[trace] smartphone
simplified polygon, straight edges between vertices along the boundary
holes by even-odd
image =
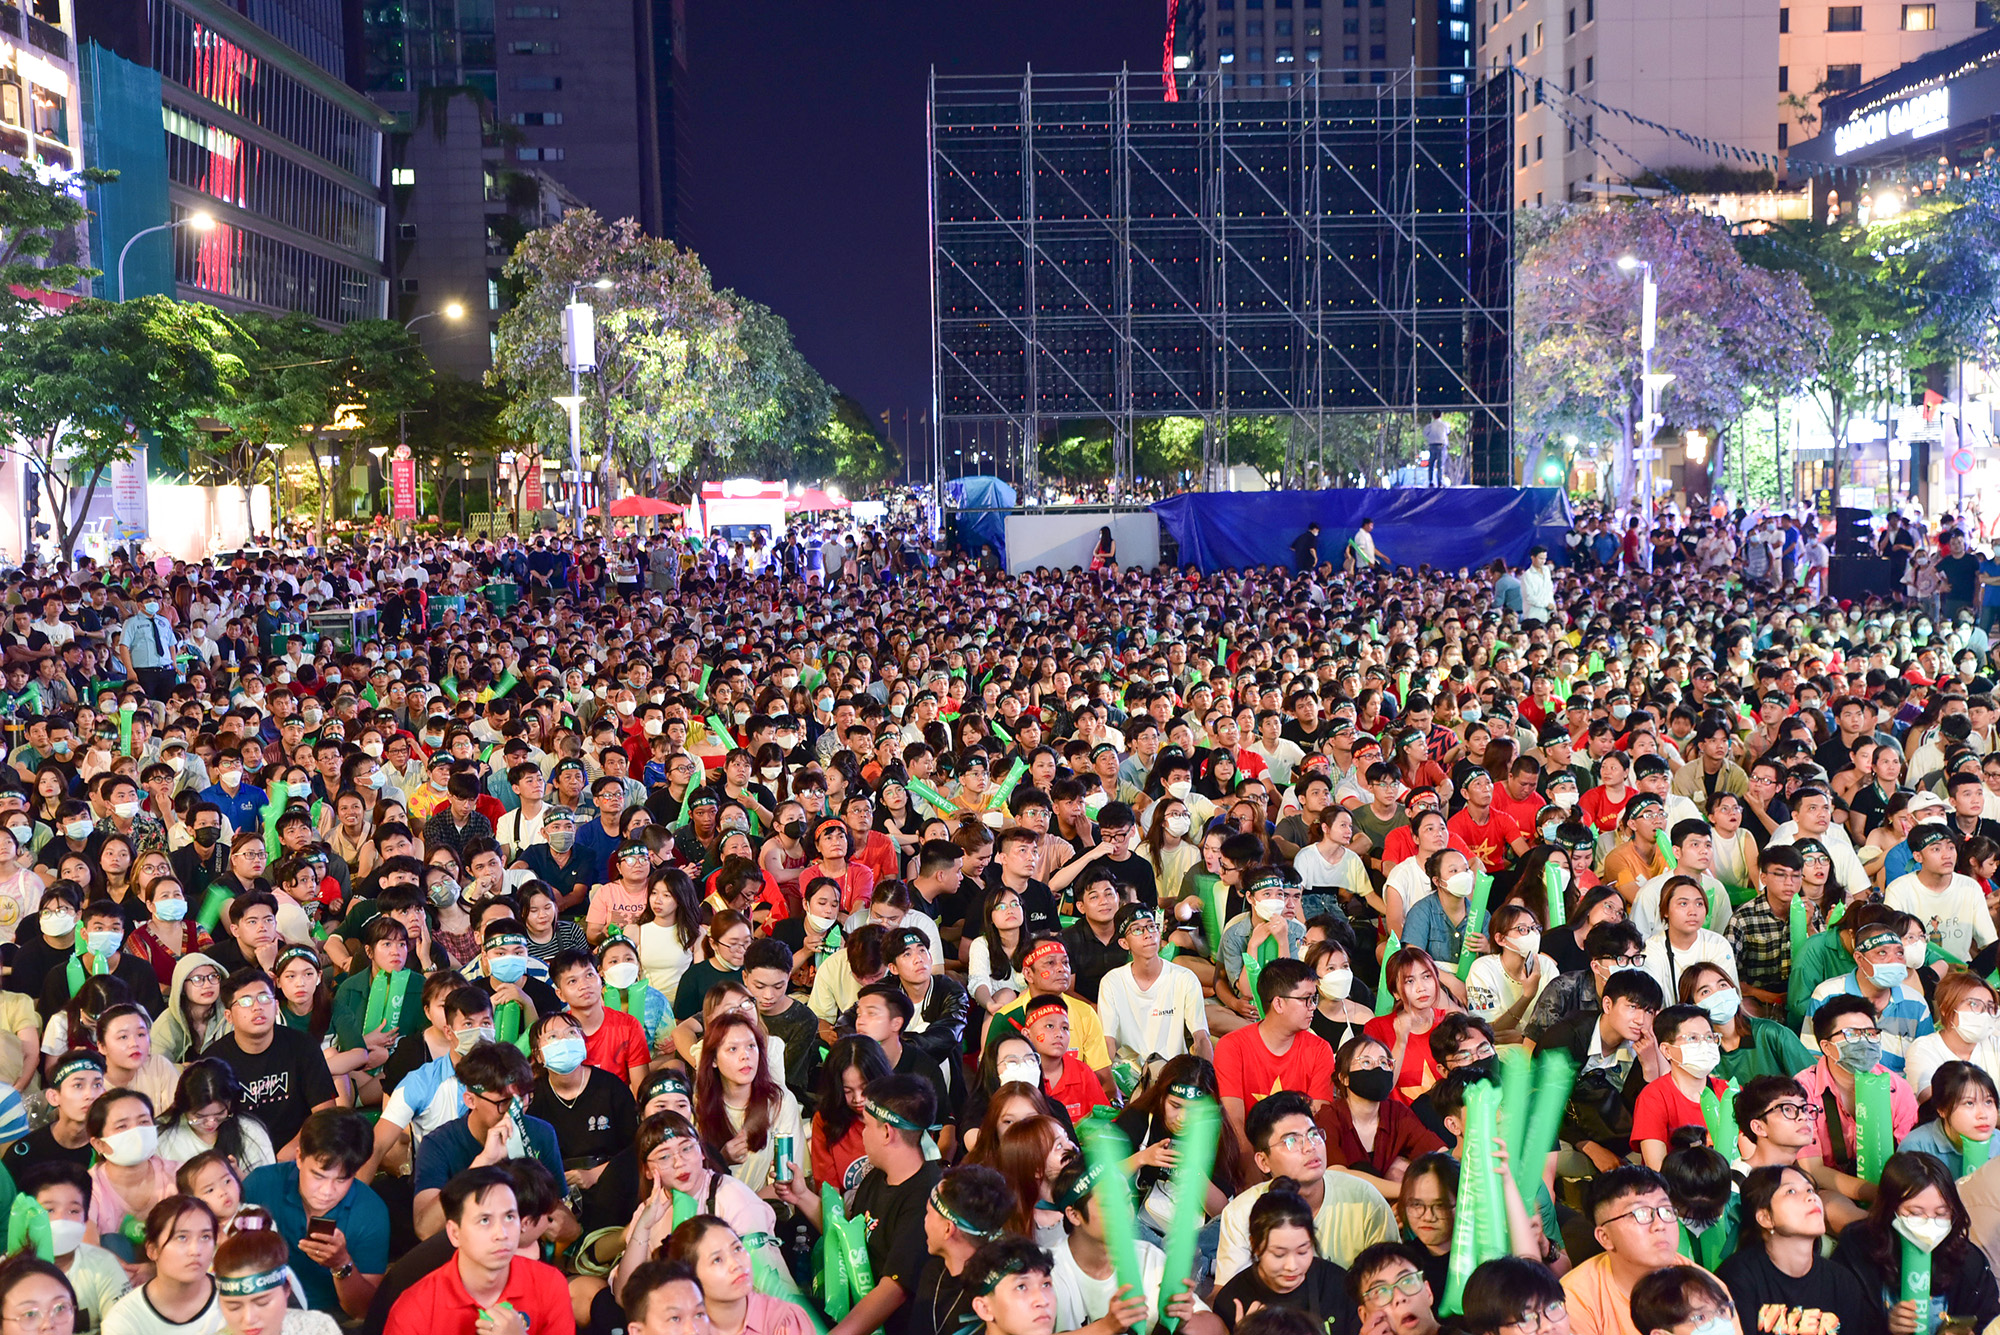
[[[309,1237],[330,1238],[337,1230],[337,1225],[329,1218],[309,1218],[307,1232]]]

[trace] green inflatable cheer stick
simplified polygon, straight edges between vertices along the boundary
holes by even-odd
[[[1565,1048],[1543,1049],[1535,1057],[1534,1096],[1529,1108],[1526,1131],[1517,1156],[1510,1144],[1510,1159],[1516,1173],[1531,1181],[1540,1179],[1549,1155],[1556,1147],[1561,1121],[1578,1073],[1577,1064]]]
[[[1795,893],[1788,910],[1789,956],[1787,972],[1801,958],[1809,933],[1809,908],[1802,893]]]
[[[1145,1292],[1137,1247],[1137,1237],[1130,1181],[1125,1175],[1124,1162],[1133,1154],[1128,1138],[1107,1120],[1092,1120],[1080,1129],[1090,1172],[1091,1190],[1104,1232],[1106,1248],[1113,1262],[1116,1285],[1129,1289],[1143,1300]]]
[[[52,1263],[55,1259],[49,1215],[34,1197],[23,1194],[14,1198],[9,1214],[7,1249],[10,1256],[20,1253],[25,1245],[32,1245],[36,1256],[42,1261]]]
[[[1465,924],[1467,936],[1480,932],[1487,914],[1487,908],[1493,884],[1493,878],[1482,870],[1474,872],[1474,888],[1469,902]],[[1456,971],[1462,982],[1468,977],[1472,966],[1478,955],[1469,945],[1463,945],[1461,949]]]
[[[1499,1090],[1490,1082],[1480,1080],[1466,1089],[1466,1133],[1461,1142],[1462,1162],[1457,1211],[1457,1223],[1449,1255],[1445,1291],[1438,1311],[1452,1316],[1461,1312],[1465,1283],[1480,1263],[1506,1252],[1504,1218],[1501,1214],[1496,1169],[1491,1150],[1497,1131]]]
[[[1401,949],[1396,932],[1390,931],[1385,952],[1382,959],[1376,998],[1376,1013],[1378,1017],[1389,1014],[1394,1004],[1389,988],[1388,977],[1388,961]]]
[[[1547,913],[1546,922],[1549,931],[1566,923],[1566,893],[1569,876],[1567,869],[1559,864],[1554,858],[1544,865],[1544,884],[1547,896]]]
[[[906,781],[905,789],[941,813],[949,812],[956,809],[956,805],[926,780],[911,778]]]
[[[1674,851],[1666,829],[1660,829],[1655,836],[1655,844],[1669,870],[1676,870],[1678,866],[1678,858]]]
[[[1890,1074],[1885,1071],[1858,1074],[1855,1078],[1856,1087],[1855,1110],[1857,1151],[1856,1156],[1857,1176],[1868,1182],[1878,1182],[1882,1167],[1893,1150],[1893,1130]]]
[[[1961,1147],[1962,1159],[1961,1178],[1969,1176],[1987,1163],[1990,1154],[1991,1140],[1990,1134],[1987,1139],[1978,1139],[1968,1136],[1963,1138]]]
[[[1705,1084],[1700,1101],[1701,1112],[1710,1136],[1711,1146],[1726,1159],[1733,1161],[1737,1155],[1738,1127],[1734,1112],[1734,1098],[1738,1090],[1737,1082],[1731,1079],[1726,1086],[1726,1097],[1718,1097],[1712,1087]]]
[[[712,733],[728,744],[731,749],[740,749],[740,745],[718,715],[710,714],[706,720],[707,726]]]
[[[1900,1301],[1914,1302],[1917,1306],[1919,1332],[1930,1330],[1930,1303],[1932,1284],[1932,1258],[1930,1250],[1903,1236],[1901,1240],[1901,1276]]]
[[[713,669],[713,665],[704,665],[695,692],[699,698],[706,700],[708,696],[708,685]]]
[[[823,1237],[822,1241],[821,1300],[828,1316],[838,1324],[852,1311],[852,1296],[849,1278],[845,1267],[844,1216],[839,1194],[831,1184],[822,1184]]]
[[[992,795],[988,803],[988,810],[1004,811],[1009,798],[1028,768],[1025,760],[1017,758],[1006,777]]]
[[[128,758],[131,754],[132,724],[136,706],[128,702],[121,705],[119,712],[120,753]]]
[[[1524,1209],[1533,1212],[1535,1205],[1534,1185],[1539,1181],[1540,1161],[1531,1169],[1526,1167],[1526,1144],[1534,1101],[1533,1059],[1518,1045],[1508,1045],[1500,1051],[1500,1102],[1504,1123],[1504,1139],[1509,1153],[1510,1175]]]
[[[1169,1300],[1192,1275],[1199,1232],[1205,1219],[1205,1200],[1220,1137],[1221,1115],[1215,1100],[1204,1098],[1188,1102],[1181,1132],[1174,1138],[1175,1163],[1169,1185],[1174,1205],[1171,1227],[1166,1239],[1162,1285],[1158,1299],[1162,1326],[1170,1332],[1179,1324],[1164,1313]]]

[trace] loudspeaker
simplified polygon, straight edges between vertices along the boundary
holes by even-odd
[[[1868,509],[1854,507],[1837,507],[1835,511],[1836,526],[1833,547],[1835,554],[1855,556],[1872,554],[1873,548],[1872,514]]]

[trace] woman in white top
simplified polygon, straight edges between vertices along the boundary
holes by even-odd
[[[1518,1041],[1519,1029],[1546,985],[1559,973],[1554,960],[1539,951],[1541,932],[1537,916],[1523,904],[1508,903],[1493,911],[1489,920],[1488,934],[1498,951],[1475,958],[1467,979],[1468,1008],[1493,1025],[1498,1043]]]
[[[1194,819],[1187,801],[1169,794],[1155,803],[1147,821],[1147,836],[1138,851],[1148,860],[1155,874],[1159,904],[1170,907],[1181,899],[1186,875],[1201,866],[1201,853],[1195,842],[1188,838]]]
[[[225,1335],[339,1335],[339,1325],[328,1313],[290,1308],[292,1278],[287,1263],[289,1247],[271,1215],[260,1207],[248,1206],[239,1212],[234,1227],[217,1247],[212,1270],[216,1278]]]
[[[146,1219],[145,1255],[155,1268],[154,1277],[118,1301],[101,1320],[101,1335],[218,1335],[223,1328],[216,1282],[208,1272],[217,1246],[218,1220],[209,1206],[192,1196],[178,1195],[162,1201]]]
[[[18,924],[38,911],[45,884],[32,867],[34,854],[19,843],[11,829],[0,827],[0,943],[11,944]]]
[[[789,1137],[796,1153],[802,1144],[801,1115],[795,1095],[770,1074],[764,1032],[756,1020],[740,1011],[722,1011],[713,1016],[703,1036],[703,1048],[696,1076],[694,1100],[697,1127],[705,1143],[718,1149],[732,1176],[761,1193],[770,1181],[778,1139]]]
[[[229,1155],[245,1174],[276,1161],[270,1138],[259,1120],[241,1110],[243,1092],[229,1065],[219,1058],[206,1058],[188,1063],[181,1072],[173,1100],[159,1121],[159,1152],[162,1158],[183,1163],[212,1148]]]
[[[1391,929],[1400,935],[1406,913],[1417,901],[1433,893],[1434,889],[1425,868],[1431,855],[1444,849],[1450,840],[1444,817],[1436,811],[1424,811],[1412,824],[1413,837],[1416,842],[1416,852],[1396,865],[1386,878],[1383,896],[1386,915]]]
[[[698,930],[694,885],[685,873],[670,867],[656,870],[647,891],[647,904],[636,925],[636,939],[641,966],[648,984],[670,1001],[676,996],[682,978],[693,959]]]
[[[1996,1012],[2000,1012],[2000,998],[1989,984],[1970,971],[1958,970],[1947,974],[1937,985],[1932,1005],[1937,1024],[1934,1032],[1912,1041],[1905,1055],[1904,1077],[1920,1102],[1928,1099],[1934,1073],[1946,1061],[1967,1061],[2000,1079],[2000,1035],[1996,1035]]]
[[[1744,809],[1741,797],[1719,790],[1709,799],[1708,818],[1711,826],[1712,872],[1726,887],[1748,889],[1754,892],[1761,890],[1761,878],[1758,868],[1759,848],[1751,834],[1743,828]]]
[[[1336,805],[1320,813],[1314,825],[1315,841],[1302,847],[1294,859],[1294,867],[1307,894],[1343,889],[1355,894],[1366,894],[1371,888],[1365,863],[1350,847],[1355,832],[1352,812]]]
[[[1664,927],[1652,935],[1646,944],[1647,968],[1668,996],[1678,996],[1680,974],[1692,964],[1707,962],[1719,964],[1734,978],[1738,971],[1733,949],[1720,934],[1702,926],[1708,912],[1708,897],[1702,885],[1690,876],[1672,875],[1660,887],[1658,909]]]
[[[987,927],[982,934],[972,939],[968,953],[967,986],[973,1001],[990,1014],[1003,1008],[1026,990],[1026,981],[1014,963],[1023,935],[1024,911],[1019,894],[1002,886],[987,893],[983,914]],[[986,1026],[982,1023],[979,1030],[983,1034]]]

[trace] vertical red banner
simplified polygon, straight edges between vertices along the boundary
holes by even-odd
[[[416,478],[414,460],[406,446],[399,446],[391,464],[392,517],[397,520],[414,520],[417,516]]]
[[[538,456],[526,456],[522,466],[526,470],[523,503],[524,508],[530,511],[539,511],[546,508],[541,462]]]

